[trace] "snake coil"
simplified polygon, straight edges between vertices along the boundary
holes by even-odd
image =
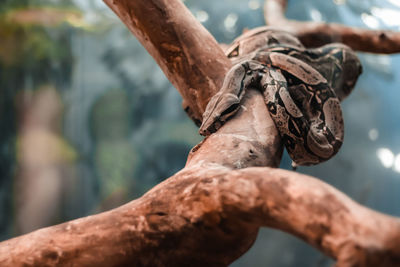
[[[227,52],[234,64],[225,77],[223,85],[217,94],[211,98],[203,115],[203,122],[199,131],[201,135],[208,135],[216,131],[231,117],[240,109],[240,102],[244,95],[247,88],[252,87],[258,88],[263,93],[268,110],[295,165],[313,165],[327,160],[335,155],[343,143],[344,133],[344,127],[340,103],[352,90],[362,70],[360,62],[355,53],[348,47],[342,44],[334,43],[314,49],[307,49],[293,36],[285,32],[267,28],[263,28],[235,41]]]

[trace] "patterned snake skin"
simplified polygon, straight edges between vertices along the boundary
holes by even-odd
[[[350,94],[362,70],[360,62],[355,53],[348,47],[338,42],[313,49],[307,49],[294,37],[288,33],[271,28],[264,27],[249,32],[237,39],[227,51],[227,56],[231,58],[233,66],[227,74],[219,92],[211,98],[203,115],[203,122],[198,133],[205,135],[209,135],[217,130],[241,108],[240,102],[248,88],[258,88],[263,94],[270,114],[295,165],[313,165],[327,160],[337,153],[342,144],[344,136],[344,126],[340,105],[340,101]]]

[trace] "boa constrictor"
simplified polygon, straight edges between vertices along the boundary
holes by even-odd
[[[360,62],[355,53],[347,46],[337,43],[327,45],[313,49],[307,49],[293,36],[285,32],[268,28],[252,32],[235,41],[233,46],[227,50],[227,55],[233,60],[233,66],[226,75],[224,82],[218,93],[211,98],[203,115],[203,122],[199,130],[201,135],[209,135],[217,130],[239,110],[241,100],[248,88],[258,88],[263,93],[268,110],[280,134],[294,165],[313,165],[327,160],[337,153],[342,144],[344,135],[344,126],[340,105],[340,101],[350,94],[362,70]]]

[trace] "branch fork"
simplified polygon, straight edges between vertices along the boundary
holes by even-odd
[[[266,109],[262,95],[255,90],[250,90],[244,99],[242,109],[216,133],[207,138],[191,151],[184,169],[155,187],[140,198],[113,210],[50,227],[0,243],[0,266],[227,266],[249,249],[255,240],[259,228],[264,226],[279,229],[295,235],[337,261],[336,266],[400,266],[400,220],[374,211],[358,204],[336,189],[320,180],[309,176],[276,168],[279,164],[283,148],[279,135]],[[193,16],[180,0],[104,0],[146,48],[160,66],[168,78],[182,95],[185,109],[193,120],[198,123],[210,97],[217,92],[231,63],[215,40]],[[357,50],[372,52],[394,53],[400,50],[399,33],[359,30],[337,25],[287,21],[284,15],[286,0],[268,0],[265,8],[266,22],[293,33],[307,46],[317,45],[339,40]],[[312,36],[320,36],[320,44],[310,41]]]

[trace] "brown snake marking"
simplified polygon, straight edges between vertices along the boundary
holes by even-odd
[[[313,165],[327,160],[337,153],[342,144],[344,135],[344,125],[340,105],[340,101],[350,94],[362,70],[359,60],[354,52],[347,46],[337,43],[327,45],[313,49],[307,49],[294,37],[287,33],[273,29],[265,29],[259,32],[255,31],[254,35],[247,39],[240,38],[226,51],[234,64],[226,75],[223,85],[218,93],[211,98],[203,115],[203,122],[199,131],[201,135],[208,135],[216,131],[231,117],[239,110],[241,101],[248,87],[256,87],[263,93],[268,110],[282,138],[287,150],[295,165]]]

